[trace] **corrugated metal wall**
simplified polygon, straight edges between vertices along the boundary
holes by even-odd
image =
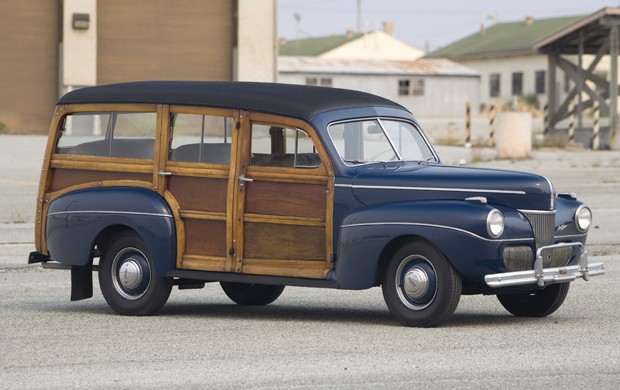
[[[5,124],[10,132],[47,133],[54,105],[58,97],[58,82],[59,2],[50,0],[1,0],[0,5],[0,122]]]
[[[98,84],[103,84],[123,81],[169,79],[184,80],[232,80],[233,2],[229,0],[211,0],[207,1],[185,0],[134,0],[130,2],[123,0],[99,0],[98,5]]]

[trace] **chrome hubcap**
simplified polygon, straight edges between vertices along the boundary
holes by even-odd
[[[141,282],[143,277],[142,270],[139,264],[136,260],[131,258],[126,261],[120,266],[119,271],[119,281],[122,287],[126,289],[134,289],[139,286]]]
[[[142,297],[148,290],[150,283],[150,279],[151,271],[149,263],[145,254],[137,248],[129,247],[118,252],[115,257],[112,264],[112,279],[114,287],[118,294],[124,298],[130,300],[136,300]]]
[[[403,305],[413,310],[422,310],[429,306],[434,300],[437,290],[437,282],[435,269],[429,260],[423,256],[417,255],[411,255],[402,260],[396,272],[395,281],[398,296]]]
[[[409,298],[414,299],[419,299],[423,297],[427,292],[429,287],[429,281],[428,276],[425,271],[417,267],[413,267],[407,271],[404,277],[403,281],[403,285],[404,291]]]

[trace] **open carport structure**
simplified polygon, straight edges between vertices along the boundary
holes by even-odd
[[[583,130],[583,112],[590,107],[608,117],[609,131],[599,132],[597,126],[599,122],[595,120],[590,139],[586,140],[585,144],[594,148],[620,148],[618,137],[618,53],[620,21],[620,8],[604,8],[592,14],[586,16],[563,28],[541,39],[534,44],[534,49],[541,53],[548,55],[548,116],[545,131],[554,130],[559,122],[572,116],[577,118],[577,130]],[[562,70],[572,82],[572,88],[562,102],[558,102],[558,92],[555,88],[558,68]],[[594,71],[605,55],[609,55],[610,64],[609,77],[604,77]],[[584,55],[594,55],[592,61],[585,67]],[[563,57],[568,55],[578,56],[576,64]],[[569,129],[569,141],[574,137],[574,132]]]

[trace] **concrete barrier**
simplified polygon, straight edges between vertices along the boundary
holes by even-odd
[[[532,116],[530,113],[514,112],[504,112],[497,115],[494,141],[497,152],[497,158],[510,158],[519,159],[528,158],[532,149]]]

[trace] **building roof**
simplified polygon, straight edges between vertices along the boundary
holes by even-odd
[[[309,122],[317,115],[324,112],[340,109],[370,107],[387,107],[408,111],[399,104],[378,96],[363,92],[343,89],[284,84],[245,82],[202,82],[180,81],[144,81],[88,87],[72,91],[61,97],[57,104],[100,103],[137,103],[186,105],[238,109],[293,117]]]
[[[479,73],[471,68],[461,65],[447,59],[438,58],[434,59],[421,59],[413,61],[393,60],[336,59],[332,58],[309,57],[279,57],[278,62],[279,73],[335,74],[378,75],[421,76],[450,76],[479,77]]]
[[[294,40],[289,40],[279,45],[279,56],[317,56],[357,39],[364,35],[361,33],[349,33],[351,34],[339,35],[333,35],[322,37],[307,38]]]
[[[477,32],[431,53],[426,57],[443,57],[455,60],[473,59],[512,55],[535,54],[534,44],[541,39],[572,24],[584,16],[568,16],[540,20],[528,19],[522,21],[503,23],[498,23],[487,28],[482,32]]]
[[[579,42],[582,37],[584,44],[584,54],[595,54],[603,44],[609,37],[609,26],[615,23],[620,23],[620,8],[605,7],[570,24],[538,40],[534,44],[534,49],[544,52],[559,52],[562,54],[578,54],[579,50]]]

